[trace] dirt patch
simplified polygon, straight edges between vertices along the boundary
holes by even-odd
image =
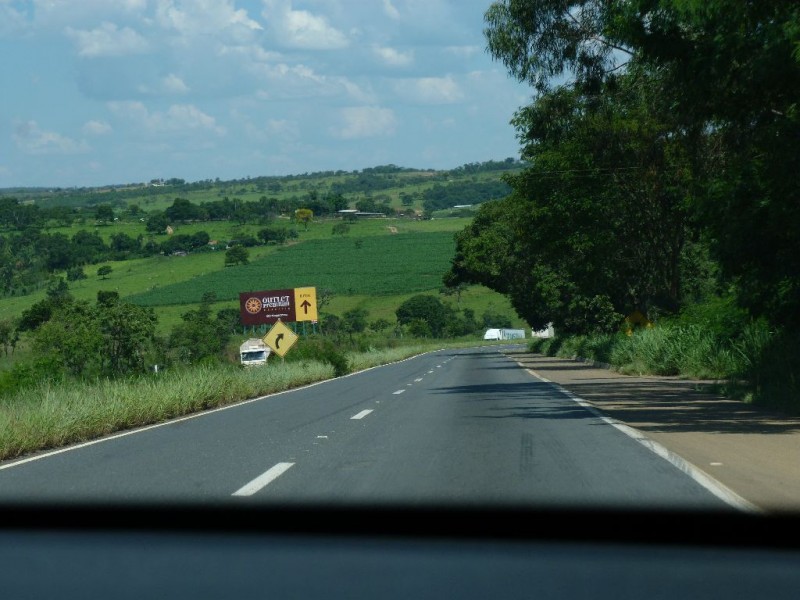
[[[398,232],[397,228],[393,226],[387,226],[387,230],[388,229],[390,234],[397,234]]]

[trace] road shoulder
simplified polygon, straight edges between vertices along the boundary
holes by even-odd
[[[800,506],[800,419],[785,416],[698,390],[699,382],[671,377],[631,377],[575,360],[551,357],[523,352],[506,352],[521,366],[559,385],[583,399],[607,416],[636,429],[720,482],[748,501],[766,511],[797,511]]]

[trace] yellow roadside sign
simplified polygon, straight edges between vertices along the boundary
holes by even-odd
[[[316,291],[316,287],[304,287],[302,288],[294,288],[294,300],[295,318],[297,322],[306,321],[312,321],[316,322],[318,318]]]
[[[298,340],[298,336],[287,326],[279,320],[278,320],[269,331],[262,339],[276,354],[283,358],[288,351]]]

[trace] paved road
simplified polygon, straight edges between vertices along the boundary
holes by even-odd
[[[495,348],[439,351],[391,365],[97,443],[28,462],[0,465],[0,500],[124,499],[253,502],[320,501],[326,502],[479,503],[529,503],[565,506],[723,508],[725,504],[669,463],[530,374]]]

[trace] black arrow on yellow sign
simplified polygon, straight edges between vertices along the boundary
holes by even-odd
[[[285,334],[281,333],[276,336],[275,341],[276,350],[280,350],[280,343],[283,339]]]
[[[300,305],[304,310],[304,314],[308,315],[308,310],[312,305],[308,300],[304,300],[302,304]]]

